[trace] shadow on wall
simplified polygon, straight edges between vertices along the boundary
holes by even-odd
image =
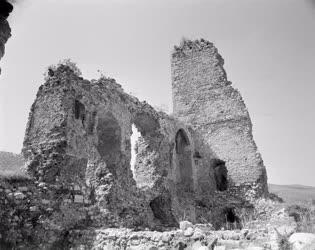
[[[175,139],[175,143],[176,153],[179,165],[179,174],[180,178],[179,185],[183,190],[189,192],[193,191],[193,180],[192,175],[193,177],[192,166],[192,152],[190,143],[187,135],[183,129],[180,129],[176,134]]]
[[[228,180],[227,175],[228,171],[225,164],[225,161],[218,159],[213,159],[212,162],[213,162],[212,165],[214,169],[216,185],[218,191],[223,191],[227,190],[228,186]]]
[[[97,148],[100,155],[105,161],[108,168],[115,177],[116,175],[116,165],[119,165],[119,163],[121,152],[121,129],[115,117],[111,113],[107,113],[104,117],[100,118],[97,125],[97,132],[99,141]]]
[[[174,216],[172,212],[171,205],[171,197],[169,196],[158,196],[158,197],[152,200],[149,204],[155,218],[156,219],[160,221],[164,226],[174,227],[178,227],[179,225]]]

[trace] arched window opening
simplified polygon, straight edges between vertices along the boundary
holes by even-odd
[[[86,113],[84,103],[83,105],[80,101],[76,100],[75,99],[74,110],[75,119],[80,119],[82,122],[83,127],[84,125]]]
[[[187,147],[190,145],[189,140],[186,134],[183,129],[180,129],[177,133],[175,138],[176,144],[176,153],[179,154],[185,154],[185,150],[186,151],[190,150],[190,147]]]
[[[121,129],[115,117],[111,113],[107,113],[103,118],[99,118],[96,130],[98,137],[98,143],[97,148],[100,155],[105,161],[108,169],[112,170],[112,173],[115,173],[115,165],[119,164],[121,159]]]
[[[214,162],[214,166],[213,164],[214,170],[215,178],[217,190],[222,191],[223,191],[227,190],[228,186],[228,181],[227,174],[228,172],[225,163],[226,162],[219,159],[215,159]]]
[[[176,157],[177,156],[179,172],[179,183],[182,190],[187,191],[191,191],[193,190],[192,167],[192,153],[189,140],[184,130],[180,129],[176,134],[175,139]]]

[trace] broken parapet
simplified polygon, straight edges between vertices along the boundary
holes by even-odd
[[[201,134],[218,159],[225,161],[228,172],[229,187],[238,186],[246,186],[251,187],[253,183],[258,183],[260,188],[258,196],[267,192],[267,179],[265,167],[252,136],[252,124],[246,107],[238,90],[232,87],[223,68],[224,61],[218,52],[217,48],[209,42],[202,39],[194,41],[183,40],[179,47],[175,47],[172,56],[172,78],[173,100],[173,110],[175,115],[178,119],[191,126]]]

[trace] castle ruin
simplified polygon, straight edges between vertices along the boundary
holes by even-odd
[[[246,108],[238,91],[232,87],[223,68],[223,60],[212,43],[203,40],[185,41],[172,52],[172,78],[174,109],[173,117],[155,110],[147,103],[125,93],[115,80],[106,78],[89,81],[77,76],[69,67],[61,66],[51,73],[46,83],[40,87],[35,101],[31,109],[24,142],[23,152],[26,159],[28,172],[33,179],[49,190],[46,199],[72,203],[68,196],[73,194],[73,201],[81,200],[83,206],[95,206],[98,211],[97,223],[114,227],[120,226],[131,227],[142,225],[153,228],[161,226],[176,226],[183,216],[193,222],[197,222],[200,215],[194,200],[209,200],[217,191],[226,192],[245,192],[254,188],[257,197],[267,194],[267,181],[265,167],[252,137],[252,125]],[[141,135],[137,143],[135,169],[132,173],[130,166],[132,124],[140,131]],[[59,189],[63,190],[64,195],[60,195]]]
[[[171,56],[173,107],[173,115],[157,111],[151,106],[124,92],[121,86],[113,79],[104,77],[89,81],[79,76],[68,66],[62,65],[50,71],[46,82],[40,87],[30,112],[22,151],[26,161],[26,167],[29,178],[25,180],[15,180],[11,183],[0,183],[1,205],[3,212],[0,216],[2,224],[0,245],[9,242],[21,247],[38,246],[42,249],[54,249],[61,244],[92,246],[98,228],[127,228],[165,231],[179,226],[179,222],[185,219],[195,223],[212,223],[215,229],[220,228],[227,220],[236,221],[238,211],[248,200],[266,196],[268,192],[266,171],[252,135],[252,125],[248,112],[240,94],[229,82],[223,67],[224,61],[213,44],[202,39],[197,41],[184,40],[179,46],[175,46]],[[4,45],[10,36],[10,28],[6,19],[10,9],[0,17],[0,60],[4,53]],[[142,133],[136,144],[136,161],[133,171],[130,166],[132,125]],[[81,239],[81,232],[88,229],[91,234],[86,233],[88,239]],[[18,227],[12,221],[15,214],[19,217]],[[69,236],[72,231],[80,232],[78,236]]]

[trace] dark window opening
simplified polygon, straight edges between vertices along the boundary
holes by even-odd
[[[77,100],[75,100],[74,110],[75,118],[76,119],[81,119],[83,125],[84,125],[86,113],[85,115],[85,107],[82,103]]]
[[[88,126],[88,133],[91,134],[94,132],[94,128],[95,124],[96,121],[95,121],[97,113],[95,110],[91,115],[90,114],[88,121],[89,119]]]
[[[102,159],[104,159],[106,163],[106,167],[112,175],[116,176],[116,170],[118,165],[122,163],[121,159],[123,154],[121,150],[121,127],[116,119],[111,113],[107,113],[104,117],[99,117],[97,123],[96,130],[98,138],[98,142],[97,149]]]
[[[189,140],[184,130],[180,129],[176,134],[175,140],[176,142],[176,152],[177,154],[181,154],[186,153],[187,146],[189,146],[190,145]]]
[[[195,151],[193,156],[195,164],[196,165],[200,164],[199,163],[199,160],[202,158],[199,152],[200,151]]]
[[[194,155],[193,156],[194,158],[198,158],[201,159],[202,158],[199,151],[195,151]]]
[[[233,223],[237,221],[237,215],[236,217],[235,213],[232,208],[228,208],[227,210],[226,208],[226,215],[225,213],[226,219],[226,221],[230,223]]]
[[[240,222],[240,218],[236,215],[235,210],[234,208],[225,208],[224,211],[226,227],[226,229],[230,230],[241,229],[242,227],[241,223]]]
[[[214,170],[215,178],[217,190],[222,191],[223,191],[227,190],[228,186],[228,181],[227,174],[228,172],[224,161],[217,159],[214,160],[214,166],[213,164]]]
[[[189,192],[193,190],[193,182],[192,175],[193,177],[192,164],[192,154],[189,140],[184,130],[180,129],[176,134],[175,141],[176,152],[176,156],[178,161],[179,173],[179,178],[178,182],[179,186],[178,186],[181,190]]]

